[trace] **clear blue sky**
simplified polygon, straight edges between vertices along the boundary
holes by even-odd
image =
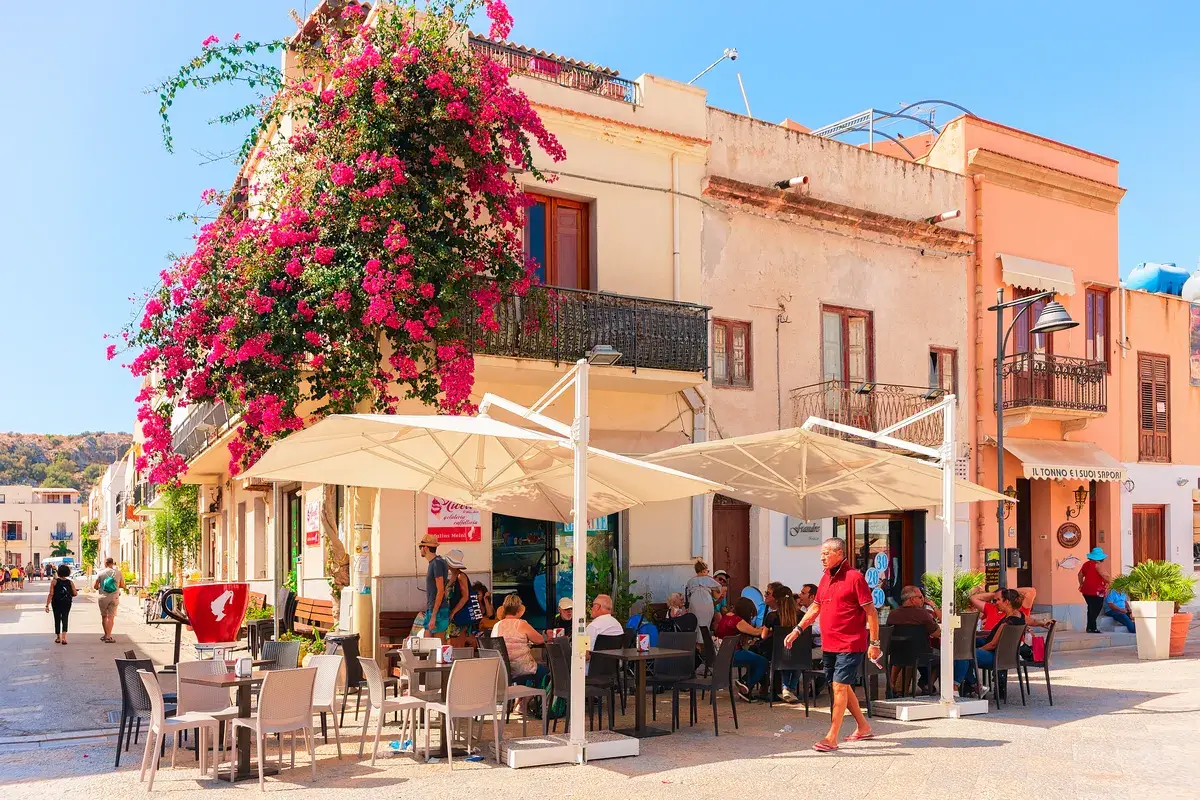
[[[723,64],[702,80],[712,105],[742,111],[734,71],[741,71],[755,116],[776,121],[788,116],[814,127],[870,107],[893,110],[898,104],[934,97],[952,100],[985,117],[1120,159],[1120,183],[1129,190],[1120,208],[1122,273],[1143,260],[1172,261],[1192,268],[1200,252],[1195,196],[1200,167],[1192,152],[1200,127],[1200,52],[1195,45],[1200,13],[1193,4],[1038,2],[920,4],[870,1],[857,3],[688,1],[582,3],[511,0],[515,41],[614,67],[630,78],[646,72],[686,81],[732,45],[741,53],[736,65]],[[12,3],[5,12],[8,36],[0,53],[0,73],[8,77],[0,145],[5,156],[6,190],[0,197],[0,331],[0,430],[69,433],[84,430],[130,430],[136,386],[126,372],[104,359],[102,333],[117,331],[133,312],[128,298],[153,283],[169,252],[187,249],[192,229],[166,219],[170,213],[194,209],[204,187],[228,188],[235,168],[227,162],[204,165],[192,149],[221,150],[241,138],[203,123],[215,110],[233,105],[193,94],[176,106],[177,153],[169,156],[160,145],[156,99],[141,92],[197,52],[207,34],[267,39],[290,32],[289,7],[304,11],[305,0],[210,0],[182,3],[123,0],[117,3],[70,1],[64,4]]]

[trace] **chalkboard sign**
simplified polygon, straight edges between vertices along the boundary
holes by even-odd
[[[1001,555],[999,549],[987,549],[985,552],[985,582],[987,591],[996,591],[999,587],[1001,563]]]

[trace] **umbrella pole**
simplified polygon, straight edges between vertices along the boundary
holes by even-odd
[[[577,762],[586,763],[585,718],[585,665],[589,642],[586,634],[587,518],[587,462],[590,431],[588,408],[588,360],[580,359],[575,366],[575,417],[571,432],[571,438],[574,444],[574,483],[572,592],[574,633],[572,637],[573,655],[571,663],[570,701],[570,743]]]
[[[954,579],[955,572],[954,557],[955,525],[955,395],[948,395],[942,401],[943,422],[942,471],[943,484],[942,491],[943,521],[944,528],[942,540],[942,587],[940,673],[941,702],[947,706],[954,705],[953,657],[954,651],[954,637],[961,632],[954,630]],[[973,632],[968,631],[961,634],[973,637]]]

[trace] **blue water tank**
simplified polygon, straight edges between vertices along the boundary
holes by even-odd
[[[1173,263],[1143,262],[1133,269],[1123,283],[1126,288],[1156,293],[1160,293],[1178,296],[1182,292],[1183,285],[1189,276],[1189,272]]]

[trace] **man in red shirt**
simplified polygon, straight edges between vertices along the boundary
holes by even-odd
[[[785,646],[790,648],[802,630],[819,618],[821,628],[823,657],[826,677],[833,689],[833,704],[830,729],[825,738],[812,746],[817,752],[832,752],[838,750],[838,738],[844,713],[849,710],[856,723],[856,729],[845,741],[858,741],[873,738],[873,734],[853,689],[853,684],[862,669],[864,651],[871,660],[880,659],[879,621],[870,590],[862,574],[850,566],[846,559],[846,543],[834,537],[822,543],[821,560],[825,571],[819,584],[815,600],[797,626],[785,639]],[[870,630],[869,643],[867,635],[868,626]]]

